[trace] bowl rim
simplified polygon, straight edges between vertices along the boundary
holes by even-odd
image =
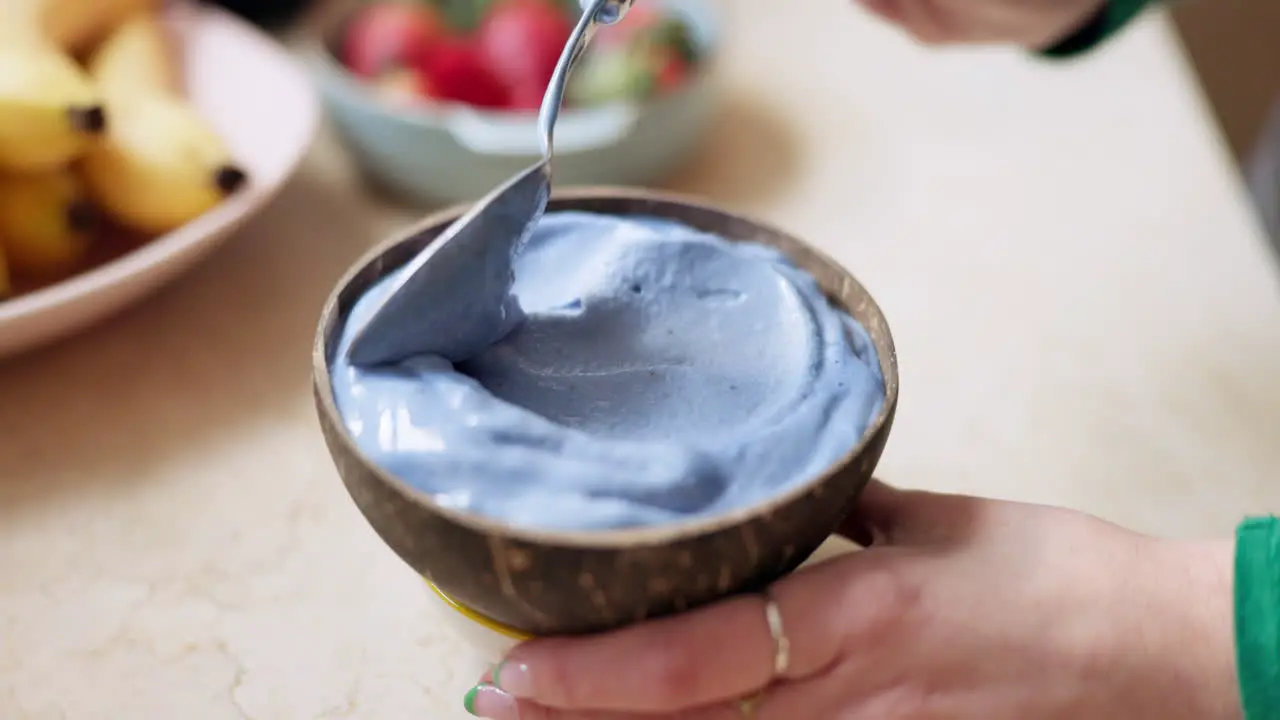
[[[508,524],[474,513],[446,507],[386,470],[364,454],[347,431],[334,397],[327,348],[328,327],[339,321],[340,295],[359,276],[393,248],[410,241],[423,232],[456,219],[472,205],[464,202],[435,212],[373,247],[350,266],[333,288],[322,309],[312,351],[312,380],[319,411],[334,428],[337,441],[381,482],[404,501],[478,533],[541,545],[597,550],[622,549],[669,544],[721,532],[758,517],[767,517],[823,484],[856,461],[892,419],[899,396],[899,367],[896,348],[888,322],[874,297],[843,265],[815,246],[767,222],[748,215],[724,209],[689,195],[648,189],[611,186],[570,187],[553,193],[552,202],[569,203],[602,199],[684,205],[696,210],[732,217],[768,233],[786,237],[811,253],[816,259],[839,273],[843,285],[856,289],[865,300],[865,309],[878,320],[887,354],[877,351],[885,386],[885,399],[857,443],[821,472],[782,493],[723,514],[659,525],[609,530],[553,530]]]
[[[318,68],[339,84],[343,91],[351,94],[383,116],[425,127],[437,128],[445,118],[461,113],[482,120],[510,123],[523,121],[533,126],[537,122],[538,112],[515,112],[508,110],[479,108],[458,102],[423,102],[400,106],[392,104],[379,97],[370,84],[348,69],[334,52],[335,35],[346,25],[359,6],[335,15],[310,32],[302,45],[313,66]],[[724,24],[723,12],[717,3],[706,0],[698,0],[697,12],[706,14],[712,27],[706,39],[703,56],[674,95],[692,90],[711,77],[721,50],[721,29]],[[561,118],[570,119],[576,116],[618,108],[645,108],[669,98],[663,95],[635,101],[615,101],[587,107],[565,107],[560,114]]]

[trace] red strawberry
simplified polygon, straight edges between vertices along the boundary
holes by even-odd
[[[488,69],[477,47],[462,38],[445,38],[417,53],[415,66],[429,83],[431,96],[439,99],[456,101],[483,108],[501,108],[506,106],[509,94],[502,82]]]
[[[507,106],[511,110],[522,112],[536,112],[540,110],[546,87],[534,85],[523,85],[512,88]]]
[[[427,5],[396,0],[368,5],[357,14],[346,30],[342,52],[345,65],[357,74],[367,78],[375,78],[396,67],[406,65],[410,56],[449,34],[449,29],[439,13]]]
[[[554,4],[546,0],[501,0],[484,18],[478,32],[478,41],[485,59],[496,76],[511,89],[536,87],[540,93],[546,88],[573,29],[572,21]]]
[[[659,93],[665,93],[675,90],[683,84],[689,75],[690,66],[682,57],[674,53],[668,53],[658,65],[655,78],[656,88]]]

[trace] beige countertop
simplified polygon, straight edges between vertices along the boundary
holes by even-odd
[[[837,0],[797,3],[738,0],[721,73],[728,94],[719,134],[673,186],[767,218],[808,237],[846,263],[881,300],[901,354],[903,395],[881,475],[901,484],[1059,503],[1095,512],[1146,530],[1180,535],[1228,533],[1241,513],[1280,509],[1280,288],[1256,223],[1163,19],[1157,15],[1083,65],[1052,68],[1006,52],[927,54]],[[472,679],[463,648],[432,619],[422,586],[365,526],[331,468],[312,414],[308,385],[309,345],[320,304],[342,269],[379,238],[414,215],[365,195],[341,151],[326,137],[279,201],[206,264],[149,302],[72,341],[0,365],[0,718],[43,720],[386,719],[461,717],[459,698]]]

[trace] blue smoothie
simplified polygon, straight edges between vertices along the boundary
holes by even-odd
[[[519,253],[488,259],[489,267],[454,274],[447,289],[451,302],[422,307],[412,323],[416,352],[392,364],[358,368],[345,359],[348,345],[394,282],[394,274],[371,288],[349,313],[332,367],[333,392],[347,430],[367,457],[438,503],[519,527],[555,530],[605,530],[673,523],[714,516],[766,501],[823,473],[858,443],[884,403],[886,386],[868,333],[849,315],[831,306],[813,278],[772,247],[730,241],[665,219],[560,212],[544,215]]]

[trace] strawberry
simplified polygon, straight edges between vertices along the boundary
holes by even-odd
[[[519,88],[522,95],[528,94],[530,88],[537,88],[540,93],[546,88],[573,29],[572,21],[550,0],[501,0],[489,11],[478,29],[478,41],[482,54],[496,76],[512,90]]]
[[[511,110],[521,112],[537,112],[541,107],[546,88],[535,85],[523,85],[512,88],[507,106]]]
[[[467,40],[460,38],[444,38],[418,52],[415,57],[415,68],[426,78],[431,96],[437,99],[455,101],[483,108],[501,108],[507,105],[509,98],[509,91],[487,66],[478,48]]]
[[[673,53],[669,53],[659,62],[656,74],[656,88],[659,94],[670,92],[678,88],[687,79],[690,68],[689,63],[680,55]]]
[[[400,0],[393,0],[366,5],[354,18],[345,33],[342,54],[343,63],[356,74],[366,78],[375,78],[394,68],[406,65],[410,56],[449,34],[449,29],[440,15],[432,6]]]

